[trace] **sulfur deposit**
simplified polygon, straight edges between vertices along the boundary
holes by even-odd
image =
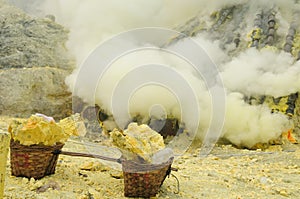
[[[112,143],[119,148],[123,152],[123,156],[128,159],[132,159],[137,157],[141,158],[147,162],[151,162],[152,156],[159,151],[165,148],[163,137],[158,133],[150,128],[149,126],[144,124],[140,125],[136,123],[130,123],[127,129],[123,131],[118,131],[120,130],[114,129],[111,133]]]
[[[7,156],[9,150],[8,145],[9,147],[9,142],[10,138],[9,134],[7,132],[3,131],[0,128],[0,198],[3,198],[4,185],[5,179],[6,168]]]
[[[84,136],[86,132],[85,126],[83,121],[79,113],[72,115],[63,119],[59,121],[58,125],[63,128],[66,133],[71,136],[72,135],[80,136]]]
[[[79,122],[79,116],[77,115],[71,116],[61,120],[57,124],[52,117],[48,117],[44,115],[40,114],[35,114],[30,117],[26,120],[22,122],[17,120],[13,120],[10,124],[8,130],[11,134],[12,139],[19,142],[23,145],[28,145],[26,146],[37,144],[41,144],[49,146],[55,145],[57,143],[65,143],[71,135],[79,135],[79,128],[81,132],[84,131],[83,124]]]

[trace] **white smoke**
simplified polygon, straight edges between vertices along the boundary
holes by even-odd
[[[265,143],[270,140],[278,138],[282,132],[286,131],[291,128],[291,124],[289,120],[282,114],[271,114],[269,108],[264,105],[251,106],[243,101],[243,95],[239,93],[230,93],[227,98],[227,108],[225,120],[224,131],[223,137],[227,139],[238,146],[242,146],[251,147],[258,143]]]
[[[294,57],[287,53],[283,52],[274,52],[267,49],[259,51],[253,48],[244,52],[230,62],[224,65],[222,74],[225,86],[232,91],[237,91],[243,93],[248,96],[265,95],[274,96],[275,98],[288,95],[296,92],[300,90],[300,63],[298,62],[294,63]]]
[[[129,0],[125,1],[121,0],[90,0],[86,1],[76,0],[47,0],[44,6],[46,12],[54,14],[56,16],[58,21],[71,29],[69,47],[70,51],[76,55],[78,63],[81,63],[88,55],[92,49],[96,47],[99,43],[112,36],[121,32],[135,28],[156,26],[157,27],[172,28],[177,25],[184,22],[189,18],[194,16],[204,4],[204,1],[190,0],[183,2],[179,0]]]
[[[278,13],[279,24],[278,34],[282,36],[286,33],[288,26],[293,17],[290,11],[298,7],[292,0],[286,1],[259,1],[233,0],[227,1],[219,0],[209,2],[205,0],[190,0],[186,1],[176,0],[100,0],[89,0],[85,1],[79,0],[46,0],[42,6],[45,13],[55,15],[58,22],[70,28],[70,36],[68,47],[71,53],[75,55],[79,66],[94,48],[101,42],[121,32],[136,28],[152,26],[166,28],[172,28],[185,22],[197,14],[206,19],[212,12],[225,7],[245,3],[249,4],[249,11],[240,14],[246,25],[238,28],[245,29],[241,37],[246,38],[247,33],[253,28],[253,22],[256,13],[265,8],[270,9],[275,8]],[[227,91],[225,123],[222,135],[235,144],[250,147],[259,142],[267,142],[271,139],[278,137],[282,132],[290,128],[289,120],[282,114],[271,114],[270,109],[262,105],[256,106],[245,103],[242,95],[270,95],[276,97],[290,94],[300,90],[300,68],[299,63],[293,63],[293,58],[286,53],[269,51],[265,50],[261,51],[250,49],[233,58],[227,56],[226,52],[218,47],[220,41],[210,41],[207,34],[202,34],[194,38],[206,51],[220,70]],[[202,140],[209,127],[212,115],[211,97],[203,80],[192,71],[190,65],[167,55],[155,52],[141,52],[133,55],[129,55],[115,62],[107,75],[101,81],[97,89],[96,101],[109,111],[113,88],[123,74],[129,71],[131,65],[140,65],[154,59],[158,63],[172,66],[184,76],[196,92],[199,101],[201,113],[199,136]],[[165,108],[167,113],[179,117],[178,104],[172,93],[165,90],[161,90],[162,95],[157,95],[158,89],[163,89],[153,86],[132,96],[131,110],[147,116],[150,106],[156,103],[160,104]],[[67,79],[67,83],[72,91],[76,79],[76,71]],[[91,95],[83,91],[79,96],[90,102]],[[81,83],[84,89],[88,80]],[[24,5],[20,1],[14,0],[19,5]],[[156,114],[163,114],[159,110]],[[190,50],[187,45],[186,51]]]

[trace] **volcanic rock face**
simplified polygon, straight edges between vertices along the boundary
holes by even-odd
[[[0,34],[1,38],[0,53],[0,69],[9,68],[23,68],[42,67],[49,66],[64,69],[70,69],[70,65],[68,62],[66,51],[64,44],[68,40],[67,30],[63,27],[53,21],[53,17],[49,16],[42,19],[38,18],[33,18],[27,15],[18,9],[4,4],[0,7],[1,13],[0,18],[1,26],[1,30]]]
[[[23,117],[35,112],[39,112],[59,118],[70,113],[71,106],[69,100],[69,94],[63,80],[68,73],[67,71],[46,67],[44,68],[31,68],[2,70],[0,73],[0,83],[1,87],[0,92],[0,99],[1,115],[10,115],[18,117]]]
[[[64,82],[65,77],[71,72],[73,68],[71,60],[64,45],[68,38],[68,31],[60,25],[54,22],[54,17],[49,16],[42,19],[29,16],[22,11],[9,5],[0,2],[0,62],[0,114],[21,117],[28,117],[31,113],[39,112],[59,118],[65,117],[70,114],[71,106],[71,93],[67,91],[67,87]]]
[[[200,14],[190,19],[190,20],[176,28],[180,32],[184,34],[177,38],[175,38],[169,43],[173,43],[185,37],[193,37],[199,34],[206,35],[208,40],[217,40],[221,49],[233,59],[242,53],[251,48],[263,51],[284,52],[291,55],[294,59],[293,63],[297,63],[300,58],[299,38],[300,26],[298,19],[300,14],[298,7],[293,9],[287,14],[282,7],[270,6],[264,9],[248,2],[249,3],[237,4],[233,6],[224,7],[212,13],[209,18],[205,18]],[[245,102],[251,105],[258,105],[263,104],[268,106],[272,113],[280,112],[288,116],[293,122],[293,128],[294,136],[299,139],[300,135],[300,127],[299,114],[300,104],[298,92],[292,92],[288,95],[281,96],[263,95],[253,95],[242,91],[238,91],[243,93]],[[285,67],[290,67],[290,64]]]

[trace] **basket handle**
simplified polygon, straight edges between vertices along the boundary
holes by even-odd
[[[112,158],[99,155],[94,154],[80,153],[76,152],[72,152],[64,151],[58,149],[52,152],[54,154],[58,154],[72,156],[87,157],[100,159],[114,162],[121,163],[122,163],[122,159],[120,158]]]

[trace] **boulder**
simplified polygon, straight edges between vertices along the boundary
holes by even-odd
[[[0,70],[0,114],[15,117],[27,117],[36,112],[45,114],[57,118],[62,118],[71,114],[71,93],[67,91],[67,87],[64,82],[65,77],[69,74],[67,71],[61,69],[46,67],[41,67],[39,68],[35,67],[32,68]]]

